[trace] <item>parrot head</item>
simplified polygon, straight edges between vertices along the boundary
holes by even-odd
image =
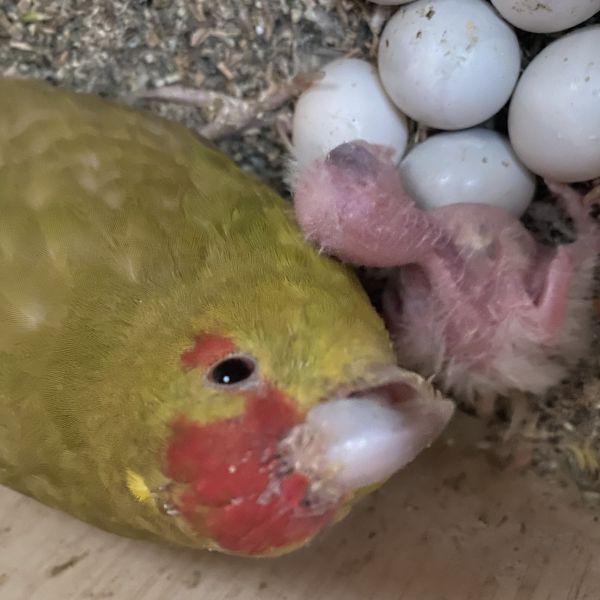
[[[166,474],[171,478],[161,497],[163,509],[172,516],[181,516],[190,526],[225,550],[252,555],[284,552],[307,541],[346,511],[349,504],[361,490],[379,484],[415,457],[443,428],[452,412],[451,404],[436,398],[419,379],[391,368],[381,374],[381,385],[360,389],[339,389],[339,393],[307,410],[302,410],[290,394],[261,374],[260,363],[238,348],[230,338],[211,335],[199,337],[193,348],[182,355],[183,365],[225,396],[215,401],[242,403],[242,411],[234,416],[206,424],[182,414],[172,422],[172,434],[166,453]]]
[[[173,344],[166,359],[160,350],[156,370],[172,365],[163,393],[170,411],[160,421],[169,425],[158,453],[164,480],[152,493],[153,502],[165,518],[177,523],[184,533],[219,551],[254,556],[282,554],[297,548],[346,515],[354,502],[402,468],[437,437],[452,415],[453,403],[444,399],[419,375],[396,366],[388,335],[357,281],[343,268],[315,252],[305,266],[270,275],[267,265],[280,263],[263,248],[263,265],[250,287],[238,287],[232,280],[228,295],[215,302],[206,302],[200,316]]]

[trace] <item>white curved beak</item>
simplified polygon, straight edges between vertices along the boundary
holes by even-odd
[[[283,444],[294,468],[321,482],[328,481],[342,492],[355,490],[382,482],[412,461],[419,453],[432,444],[444,429],[454,413],[454,404],[441,396],[429,383],[415,373],[398,369],[389,372],[383,385],[327,401],[312,408],[308,413],[305,423],[294,428]]]

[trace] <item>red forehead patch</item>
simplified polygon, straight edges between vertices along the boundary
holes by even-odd
[[[183,366],[187,368],[208,367],[234,352],[236,349],[235,344],[228,338],[216,335],[202,335],[195,338],[194,346],[189,350],[182,353],[181,358]]]
[[[282,473],[277,458],[278,445],[291,429],[303,419],[283,393],[266,384],[262,392],[246,393],[246,410],[242,416],[206,425],[201,425],[182,418],[173,424],[173,437],[167,452],[167,475],[176,482],[186,484],[185,490],[176,503],[182,515],[200,534],[209,536],[227,550],[249,554],[259,554],[301,542],[313,536],[331,520],[335,512],[335,507],[317,511],[304,504],[310,482],[305,476],[294,472]]]

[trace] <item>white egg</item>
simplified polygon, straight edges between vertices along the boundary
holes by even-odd
[[[483,122],[497,113],[508,100],[518,77],[520,66],[520,48],[513,29],[501,19],[490,5],[482,0],[419,0],[398,10],[385,27],[379,47],[378,66],[383,85],[394,102],[406,115],[429,126],[448,130],[463,129]]]
[[[581,23],[600,11],[600,0],[545,0],[541,2],[537,0],[491,0],[492,3],[506,20],[515,26],[523,30],[538,33],[547,33],[565,30]]]
[[[323,156],[341,143],[362,139],[371,143],[389,146],[395,150],[394,158],[398,163],[405,151],[408,137],[407,121],[387,96],[381,84],[375,67],[367,62],[359,59],[339,59],[325,66],[324,77],[303,93],[296,104],[293,121],[293,141],[295,157],[301,167]]]
[[[600,177],[600,26],[593,26],[574,31],[553,42],[537,55],[524,71],[513,96],[509,111],[509,133],[512,145],[522,162],[535,173],[564,182],[584,181]]]
[[[492,130],[477,128],[468,130],[434,135],[412,149],[400,164],[400,171],[406,191],[421,207],[428,209],[460,202],[489,204],[507,210],[518,218],[525,212],[534,195],[536,186],[535,176],[522,165],[504,136]]]

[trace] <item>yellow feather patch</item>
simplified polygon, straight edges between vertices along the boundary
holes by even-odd
[[[143,503],[151,500],[153,495],[150,489],[147,485],[143,477],[134,471],[128,469],[126,473],[127,488],[137,501]]]

